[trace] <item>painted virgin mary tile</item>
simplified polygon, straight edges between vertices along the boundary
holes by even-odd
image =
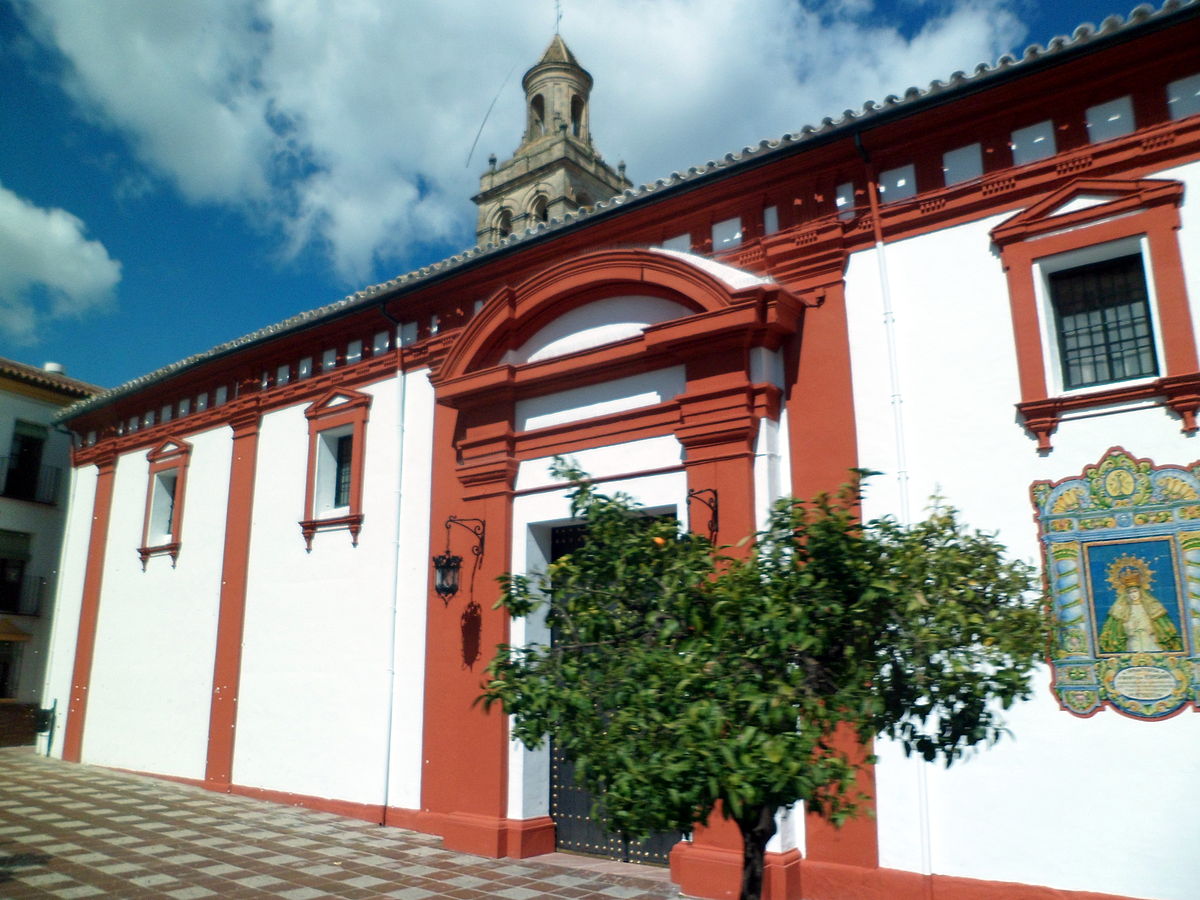
[[[1156,466],[1148,459],[1136,459],[1120,448],[1113,448],[1094,466],[1086,466],[1082,474],[1054,482],[1037,482],[1030,488],[1040,529],[1055,626],[1051,653],[1055,692],[1063,708],[1077,715],[1088,716],[1108,705],[1135,718],[1160,719],[1200,705],[1200,526],[1200,463],[1190,467]]]

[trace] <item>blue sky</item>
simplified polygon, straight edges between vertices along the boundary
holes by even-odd
[[[473,243],[474,192],[490,151],[504,160],[516,147],[523,121],[520,78],[554,33],[553,0],[222,0],[0,0],[0,355],[35,364],[56,360],[75,376],[107,387],[455,252]],[[591,131],[609,161],[626,160],[630,178],[640,184],[882,97],[963,70],[1133,7],[1114,0],[902,0],[565,0],[562,35],[594,77]],[[470,145],[498,88],[500,95],[468,166]]]

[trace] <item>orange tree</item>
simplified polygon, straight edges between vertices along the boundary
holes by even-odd
[[[907,527],[889,519],[860,522],[858,478],[836,496],[778,502],[765,529],[738,556],[723,555],[701,536],[680,532],[674,520],[645,518],[630,497],[598,493],[582,473],[559,462],[556,473],[572,481],[572,513],[589,528],[585,545],[532,576],[504,575],[501,604],[513,617],[543,615],[555,636],[552,643],[500,647],[488,670],[482,701],[513,715],[513,736],[534,749],[549,735],[576,766],[576,778],[599,799],[592,814],[613,830],[635,838],[666,830],[688,831],[718,807],[738,825],[744,841],[742,900],[759,900],[766,843],[775,831],[775,811],[800,800],[839,824],[858,809],[853,765],[832,741],[836,728],[848,724],[864,740],[880,735],[899,741],[907,752],[951,763],[974,745],[996,741],[1004,732],[999,710],[1029,695],[1031,672],[1046,647],[1046,626],[1031,567],[1008,559],[994,537],[962,528],[953,509],[937,505],[924,521]]]

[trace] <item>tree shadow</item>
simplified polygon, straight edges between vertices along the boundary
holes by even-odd
[[[50,862],[51,856],[43,853],[21,852],[7,853],[0,847],[0,884],[14,880],[18,871],[27,868],[43,866]]]

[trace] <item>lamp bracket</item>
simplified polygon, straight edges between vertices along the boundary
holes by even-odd
[[[710,516],[707,526],[709,541],[715,543],[719,527],[719,504],[717,490],[709,488],[689,489],[687,496],[688,504],[694,499],[706,506],[710,512]]]
[[[451,524],[455,524],[471,533],[476,538],[477,542],[472,548],[472,552],[475,557],[481,557],[484,551],[486,531],[486,524],[483,520],[476,518],[461,518],[451,514],[444,523],[447,533],[447,548],[449,547],[450,539]]]

